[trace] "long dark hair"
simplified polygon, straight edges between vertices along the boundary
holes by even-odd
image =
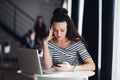
[[[39,26],[39,19],[43,19],[43,24],[41,25],[45,26],[44,21],[44,20],[43,16],[39,15],[38,17],[37,15],[37,20],[36,21],[35,26]]]
[[[54,10],[54,14],[51,20],[51,25],[55,22],[64,22],[64,20],[67,24],[67,32],[66,36],[69,40],[76,41],[82,40],[82,39],[77,30],[73,22],[67,14],[63,12],[57,12],[56,14]]]

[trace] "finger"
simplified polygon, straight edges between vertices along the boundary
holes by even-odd
[[[57,71],[61,71],[60,72],[65,70],[61,67],[55,67],[56,72]]]
[[[50,27],[51,28],[53,28],[52,24]]]
[[[63,67],[63,64],[56,64],[58,65],[56,66]]]
[[[53,30],[53,27],[51,25],[50,30]]]
[[[53,28],[51,28],[50,30],[50,34],[52,37],[53,33]]]
[[[70,64],[68,62],[64,61],[61,63],[66,64]]]

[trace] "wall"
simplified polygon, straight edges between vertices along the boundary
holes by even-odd
[[[51,17],[52,15],[53,10],[57,7],[61,7],[61,0],[16,0],[18,1],[14,0],[10,0],[18,6],[24,11],[28,14],[35,19],[37,19],[35,18],[39,15],[42,15],[44,17],[46,25],[49,26]]]
[[[19,10],[16,10],[16,15],[15,17],[14,15],[15,7],[5,0],[1,0],[0,3],[0,22],[3,21],[1,22],[5,23],[6,27],[13,31],[15,33],[22,37],[28,30],[34,26],[34,22],[31,22],[31,19],[30,21],[28,20],[29,18],[24,17],[22,13],[21,14]],[[36,20],[36,18],[38,15],[42,15],[44,17],[46,25],[48,26],[46,27],[49,27],[51,16],[52,18],[52,13],[55,8],[57,7],[61,7],[61,2],[62,4],[61,0],[8,0],[12,2],[16,5],[26,13],[34,19]],[[12,47],[11,50],[10,57],[16,58],[17,57],[15,53],[16,53],[15,50],[15,48],[19,46],[21,44],[15,44],[17,43],[13,40],[10,40],[8,36],[4,35],[6,36],[4,37],[8,39],[6,41],[10,42],[12,44],[11,47]],[[2,40],[4,40],[3,37]],[[16,17],[16,20],[15,18]],[[24,18],[26,19],[23,19]]]

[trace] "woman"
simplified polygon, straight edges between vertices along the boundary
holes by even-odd
[[[37,48],[41,48],[42,46],[42,40],[45,36],[46,32],[46,25],[44,23],[44,18],[42,16],[38,16],[37,19],[36,23],[34,27],[35,33],[36,33],[35,40],[36,42],[35,47]]]
[[[29,32],[23,36],[23,46],[24,44],[26,48],[29,48],[34,49],[35,47],[35,35],[36,35],[34,30],[29,29],[31,30],[27,31]]]
[[[95,70],[95,65],[93,60],[90,55],[87,51],[84,44],[83,45],[82,39],[78,33],[72,21],[66,13],[62,12],[56,12],[53,16],[51,22],[51,27],[49,33],[49,34],[43,41],[43,61],[44,67],[48,70],[50,70],[54,65],[55,70],[58,71],[73,71],[90,70]]]

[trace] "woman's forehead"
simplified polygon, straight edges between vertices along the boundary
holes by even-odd
[[[61,27],[62,28],[67,27],[67,23],[65,21],[63,22],[54,22],[52,26],[54,27],[52,28],[60,28]]]

